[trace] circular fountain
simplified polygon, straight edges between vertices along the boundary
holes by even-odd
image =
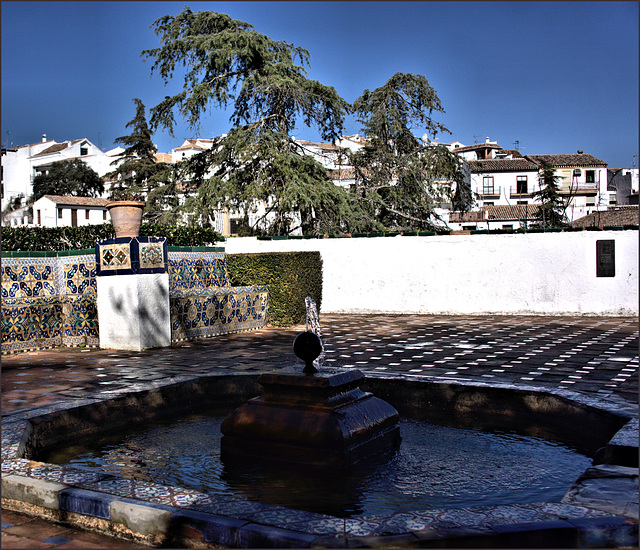
[[[84,487],[76,498],[98,502],[111,490],[126,498],[139,483],[140,494],[152,491],[147,485],[182,487],[184,503],[171,516],[172,529],[183,525],[214,534],[212,545],[264,546],[294,541],[296,546],[324,545],[329,532],[340,543],[359,543],[358,534],[392,535],[401,534],[408,545],[421,545],[423,536],[447,539],[451,535],[434,531],[432,526],[450,526],[452,520],[470,528],[470,537],[487,535],[488,525],[497,526],[489,534],[502,544],[511,542],[500,513],[515,514],[530,533],[537,529],[530,514],[547,522],[548,517],[576,518],[576,524],[564,523],[557,529],[579,533],[602,528],[600,521],[612,521],[605,513],[560,503],[565,492],[603,446],[607,464],[637,466],[637,419],[635,425],[635,455],[629,459],[624,445],[611,439],[636,413],[613,411],[589,398],[532,388],[518,388],[378,376],[365,378],[358,370],[318,368],[315,362],[322,352],[322,341],[317,333],[307,330],[294,340],[294,351],[305,366],[284,368],[277,373],[205,376],[29,419],[18,449],[18,456],[53,463],[52,451],[62,443],[68,444],[72,431],[76,441],[104,432],[120,435],[134,424],[161,420],[167,427],[153,443],[146,431],[139,443],[126,443],[121,456],[108,445],[117,462],[115,470],[93,465],[90,475],[109,477],[97,483],[95,497]],[[380,500],[371,505],[356,473],[381,481]],[[153,449],[140,482],[134,473],[121,471],[121,464],[131,458],[138,468],[145,449]],[[541,442],[548,433],[558,438],[533,449],[519,480],[513,467],[522,463],[530,438]],[[195,420],[196,432],[185,430],[190,413],[209,417],[208,405],[224,408],[215,420]],[[631,528],[620,518],[615,535],[638,542],[628,533]],[[482,527],[469,518],[470,504],[482,508]],[[566,458],[567,469],[557,473],[548,468],[559,464],[557,451]],[[241,533],[234,539],[220,534],[232,523]],[[438,481],[445,491],[456,493],[450,502],[437,495]],[[321,504],[317,495],[326,496],[333,486],[336,500]],[[419,423],[444,420],[444,432]],[[488,444],[484,436],[495,428],[499,444]],[[74,459],[68,464],[75,472],[90,469]],[[527,483],[533,478],[545,482],[533,491]],[[206,473],[214,487],[210,492],[202,480]],[[256,482],[265,471],[270,475],[265,485]],[[407,467],[414,467],[406,479],[399,476]],[[417,499],[417,489],[425,492],[426,500]],[[407,460],[406,450],[414,454],[413,461]],[[167,442],[185,444],[171,449]],[[210,457],[199,448],[213,449]],[[576,442],[585,452],[576,452]],[[515,490],[522,481],[523,491]]]

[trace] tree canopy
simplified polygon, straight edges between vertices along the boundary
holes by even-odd
[[[178,200],[175,180],[172,176],[173,168],[164,163],[158,162],[155,155],[157,150],[152,140],[152,132],[148,125],[145,112],[146,108],[140,99],[134,98],[136,113],[133,119],[125,126],[132,129],[130,134],[116,138],[115,143],[122,145],[124,150],[112,164],[116,168],[106,175],[114,180],[111,187],[111,194],[113,198],[124,198],[130,196],[139,196],[146,199],[146,204],[144,216],[146,221],[165,223],[174,221],[175,214],[174,210],[178,205]]]
[[[536,224],[543,227],[561,227],[567,225],[566,209],[568,205],[560,194],[560,177],[555,175],[554,168],[548,163],[543,161],[541,165],[541,169],[538,176],[539,190],[532,193],[532,197],[540,202],[536,215]]]
[[[424,76],[398,73],[374,91],[365,90],[351,107],[333,88],[306,77],[311,54],[303,48],[259,34],[252,25],[215,12],[194,12],[187,6],[179,15],[159,17],[151,26],[160,38],[160,47],[142,51],[143,58],[153,60],[152,70],[167,84],[175,78],[182,79],[182,91],[166,98],[150,110],[150,130],[165,129],[173,135],[177,114],[198,134],[207,109],[230,109],[231,131],[213,140],[213,147],[182,162],[178,175],[185,200],[181,208],[192,223],[208,226],[221,210],[242,214],[251,232],[288,233],[300,227],[304,233],[347,232],[400,228],[432,228],[437,205],[450,201],[463,211],[470,208],[473,200],[461,172],[461,160],[443,146],[426,147],[412,133],[417,129],[432,136],[449,131],[432,116],[444,112],[437,94]],[[333,183],[321,163],[306,155],[291,136],[298,123],[315,127],[324,142],[335,143],[343,132],[345,115],[355,111],[368,142],[364,150],[349,156],[356,173],[356,183],[350,191]]]
[[[33,196],[35,201],[45,195],[77,196],[88,197],[99,197],[104,191],[104,182],[100,176],[80,159],[74,158],[53,163],[47,173],[36,175],[33,182]]]
[[[439,98],[424,76],[401,73],[397,73],[382,86],[372,91],[367,90],[353,103],[353,109],[362,125],[368,144],[364,149],[351,155],[351,160],[356,172],[356,193],[367,209],[372,228],[381,225],[387,228],[432,228],[434,224],[435,208],[441,203],[451,201],[458,188],[458,202],[466,201],[471,192],[463,194],[464,181],[459,157],[442,145],[426,147],[413,133],[418,128],[435,138],[438,132],[449,132],[448,128],[431,118],[434,113],[444,113]]]
[[[284,41],[276,41],[258,32],[248,23],[231,19],[228,15],[211,12],[194,12],[186,7],[179,15],[162,17],[154,22],[155,33],[161,37],[161,47],[141,52],[144,57],[155,59],[152,68],[167,84],[179,68],[183,70],[183,91],[167,98],[151,109],[151,125],[153,129],[164,128],[173,133],[176,110],[197,131],[206,108],[233,108],[230,120],[234,127],[227,135],[215,139],[213,148],[189,159],[183,170],[184,191],[187,196],[184,209],[192,214],[194,223],[210,224],[213,213],[222,209],[236,209],[246,213],[254,211],[259,215],[253,220],[266,230],[288,233],[300,224],[306,233],[338,229],[341,224],[339,213],[347,215],[349,198],[345,190],[333,185],[322,166],[313,159],[300,157],[298,149],[290,135],[300,118],[306,126],[315,125],[324,140],[335,141],[343,130],[344,117],[349,107],[333,88],[307,78],[304,67],[310,60],[309,52]]]

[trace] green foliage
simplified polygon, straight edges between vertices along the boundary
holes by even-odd
[[[75,227],[59,227],[55,228],[35,227],[9,227],[5,226],[1,227],[2,249],[6,251],[57,251],[93,248],[96,241],[116,237],[111,222],[106,224]],[[221,239],[215,231],[207,228],[163,225],[157,224],[143,223],[141,229],[142,235],[167,237],[167,246],[211,246]]]
[[[96,197],[101,195],[104,191],[104,184],[102,178],[90,167],[85,164],[81,159],[75,158],[54,163],[47,174],[40,174],[35,177],[33,183],[33,197],[34,201],[45,195]]]
[[[267,234],[286,235],[299,226],[306,235],[345,231],[359,218],[353,211],[355,202],[346,190],[334,184],[328,177],[325,169],[310,156],[301,154],[295,141],[278,132],[266,132],[256,136],[252,128],[245,127],[232,129],[228,135],[216,140],[212,149],[193,156],[184,163],[184,172],[192,175],[193,193],[185,202],[185,208],[195,215],[195,220],[209,220],[216,210],[225,209],[247,213],[257,212],[256,204],[267,205],[261,216],[255,216],[250,232],[254,234]],[[215,171],[210,175],[210,166],[216,166]]]
[[[234,109],[231,119],[234,126],[256,123],[287,134],[295,128],[295,116],[301,116],[306,124],[317,124],[323,139],[334,141],[343,125],[343,115],[347,105],[332,88],[306,78],[304,66],[310,59],[309,51],[282,41],[276,41],[254,30],[253,26],[245,22],[231,19],[228,15],[208,11],[195,13],[187,7],[178,15],[159,18],[153,24],[155,34],[161,37],[161,47],[141,52],[144,57],[155,59],[151,72],[157,71],[166,84],[171,81],[177,68],[181,66],[185,69],[183,91],[165,99],[151,110],[152,128],[165,127],[171,132],[175,123],[173,111],[177,109],[193,128],[197,128],[207,107],[223,108],[233,101]]]
[[[437,94],[423,75],[397,73],[383,85],[372,92],[367,89],[352,105],[369,143],[366,147],[350,156],[356,175],[355,193],[368,213],[369,224],[368,231],[378,231],[382,229],[433,229],[434,209],[441,203],[452,200],[454,186],[461,190],[464,183],[459,157],[447,150],[444,146],[426,147],[413,135],[414,130],[420,129],[435,137],[438,132],[450,132],[447,128],[431,119],[433,112],[444,112]],[[466,193],[457,197],[459,204],[468,199]]]
[[[306,318],[305,298],[308,294],[315,300],[319,311],[320,310],[322,294],[322,260],[319,251],[307,252],[245,254],[227,254],[227,261],[229,277],[232,286],[241,286],[258,284],[269,286],[269,295],[270,299],[268,321],[271,325],[284,327],[304,323]]]
[[[193,227],[181,225],[179,226],[166,224],[148,223],[143,223],[140,231],[142,235],[166,237],[168,246],[212,246],[221,240],[221,236],[211,228],[197,226]]]
[[[107,224],[76,227],[57,227],[53,228],[39,227],[2,227],[1,231],[2,239],[2,250],[7,251],[57,251],[93,248],[96,240],[116,237],[112,225],[108,222]]]
[[[191,184],[185,189],[186,200],[184,209],[195,223],[210,225],[215,211],[222,209],[238,209],[247,214],[263,204],[267,209],[250,230],[256,234],[265,231],[278,234],[288,234],[300,224],[306,233],[337,229],[350,216],[349,207],[352,203],[344,190],[335,188],[321,164],[310,158],[302,158],[294,141],[289,136],[300,118],[306,126],[315,125],[324,140],[335,141],[343,129],[344,116],[350,107],[333,88],[307,78],[304,66],[309,62],[309,53],[303,49],[256,32],[250,24],[232,19],[227,15],[211,12],[193,12],[187,7],[179,15],[162,17],[154,22],[155,33],[161,37],[161,47],[143,51],[142,56],[154,59],[153,69],[167,84],[179,68],[184,68],[183,91],[165,99],[151,110],[151,126],[155,129],[162,127],[173,131],[176,110],[196,130],[207,108],[224,108],[231,103],[234,108],[230,119],[234,127],[228,134],[217,139],[211,150],[194,157],[182,166],[181,179]]]
[[[533,199],[537,199],[540,203],[536,215],[536,225],[547,228],[554,227],[562,227],[568,225],[566,210],[569,202],[564,200],[560,194],[560,177],[555,175],[554,168],[546,162],[542,162],[538,180],[540,189],[532,194]]]
[[[178,200],[175,179],[172,178],[173,168],[165,163],[157,162],[155,157],[156,148],[152,141],[152,133],[147,123],[144,104],[137,98],[133,98],[136,105],[136,116],[125,126],[132,129],[131,134],[116,138],[115,142],[126,148],[112,164],[117,167],[106,176],[114,180],[111,189],[111,197],[115,200],[147,200],[143,220],[156,222],[167,219],[165,212],[178,206]]]

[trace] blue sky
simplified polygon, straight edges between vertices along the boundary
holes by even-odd
[[[578,148],[607,162],[610,167],[631,167],[638,152],[638,2],[137,2],[2,2],[2,146],[39,142],[43,133],[57,141],[86,137],[106,151],[114,146],[114,138],[130,133],[124,126],[136,114],[132,98],[137,97],[149,108],[182,86],[178,80],[166,88],[159,77],[151,75],[151,63],[140,58],[140,51],[160,45],[150,26],[162,15],[177,15],[187,4],[195,11],[210,9],[250,23],[261,33],[305,48],[312,54],[308,76],[332,87],[347,101],[352,102],[366,89],[375,89],[398,71],[424,75],[437,92],[446,113],[435,118],[452,131],[435,139],[473,144],[489,138],[510,149],[518,140],[522,154],[575,153]],[[204,119],[200,137],[219,135],[229,130],[228,114],[216,110]],[[167,152],[196,134],[180,123],[173,138],[161,131],[153,137],[160,150]],[[301,139],[318,140],[316,129],[298,125],[294,134]],[[349,118],[345,134],[361,131],[356,121]]]

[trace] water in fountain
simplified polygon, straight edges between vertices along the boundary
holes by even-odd
[[[321,352],[317,359],[314,360],[313,365],[319,370],[324,363],[325,353],[320,326],[319,316],[315,300],[309,295],[305,297],[306,317],[306,331],[314,333],[320,340],[321,348]]]

